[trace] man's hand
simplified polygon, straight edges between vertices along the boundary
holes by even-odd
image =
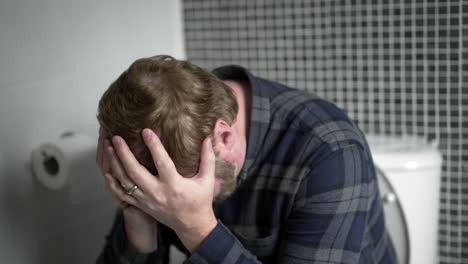
[[[145,142],[152,156],[159,175],[153,175],[143,166],[138,162],[124,140],[118,136],[113,136],[112,142],[119,160],[123,167],[125,172],[119,171],[118,167],[114,168],[115,162],[110,163],[114,178],[120,178],[115,173],[128,175],[129,180],[138,186],[137,190],[131,195],[113,190],[118,196],[122,200],[152,216],[156,220],[173,229],[189,251],[193,252],[216,226],[217,221],[212,208],[215,172],[215,158],[210,138],[205,139],[202,146],[200,166],[197,174],[187,179],[178,173],[174,164],[156,134],[151,129],[144,129],[142,134]]]
[[[105,178],[108,187],[111,191],[116,201],[123,210],[123,214],[126,233],[129,241],[140,253],[148,253],[154,251],[157,247],[157,221],[149,215],[139,209],[129,205],[125,201],[120,199],[116,193],[111,190],[117,189],[118,185],[121,192],[123,192],[124,185],[130,183],[130,180],[121,174],[116,174],[123,178],[115,179],[110,175],[110,164],[119,161],[116,159],[110,159],[116,156],[113,153],[113,149],[109,141],[105,139],[101,128],[98,143],[96,157],[97,164],[101,171],[101,173]],[[114,164],[118,171],[123,171],[119,164]]]

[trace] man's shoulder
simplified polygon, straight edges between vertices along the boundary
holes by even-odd
[[[353,147],[359,148],[368,157],[369,150],[363,134],[345,112],[334,104],[310,92],[283,87],[274,92],[274,96],[269,97],[270,105],[270,120],[267,126],[268,130],[257,161],[261,160],[262,167],[270,168],[273,163],[276,173],[268,169],[268,173],[277,174],[278,177],[286,172],[293,178],[298,181],[309,171],[322,161],[324,157],[332,156],[339,151]]]
[[[283,130],[287,133],[295,134],[298,140],[309,140],[313,136],[322,143],[331,145],[334,150],[344,144],[349,144],[353,143],[361,145],[366,145],[363,134],[347,114],[345,110],[341,109],[337,105],[310,92],[296,89],[285,89],[271,97],[271,123],[270,127],[273,129]]]

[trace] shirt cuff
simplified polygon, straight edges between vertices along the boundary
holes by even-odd
[[[236,239],[226,226],[218,220],[217,224],[210,234],[209,234],[198,248],[197,250],[193,252],[189,259],[185,263],[222,263],[226,256],[228,255],[232,248],[236,246]]]

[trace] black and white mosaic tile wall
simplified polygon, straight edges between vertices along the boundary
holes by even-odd
[[[264,0],[184,0],[183,5],[187,59],[208,69],[227,64],[241,64],[257,75],[284,83],[292,87],[312,91],[334,102],[346,110],[365,132],[392,135],[417,135],[438,143],[443,156],[440,209],[439,246],[440,263],[468,263],[468,1],[388,0],[367,1],[363,0],[318,0],[312,1],[302,0],[286,1]]]

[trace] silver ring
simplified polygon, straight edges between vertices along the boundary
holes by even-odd
[[[136,185],[134,185],[134,186],[130,188],[127,192],[128,195],[132,195],[139,187]]]

